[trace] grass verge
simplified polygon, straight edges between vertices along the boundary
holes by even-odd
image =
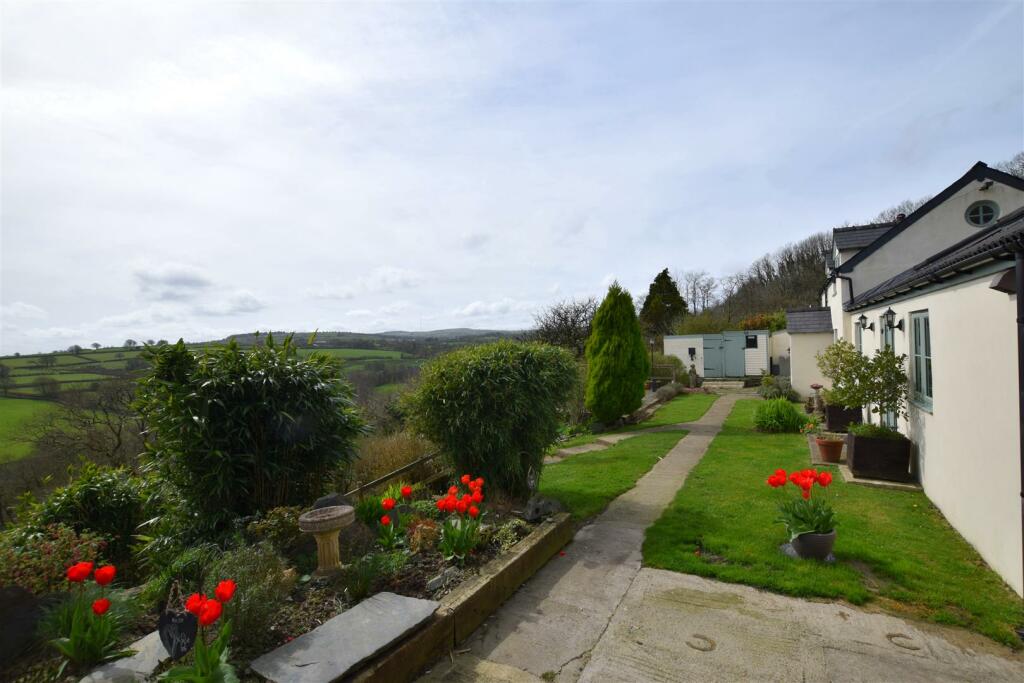
[[[777,504],[783,495],[794,495],[791,486],[775,492],[764,483],[767,476],[780,466],[788,471],[810,467],[805,437],[795,434],[762,434],[753,430],[752,419],[757,400],[739,400],[724,426],[662,517],[647,531],[642,553],[646,565],[760,587],[789,595],[841,599],[857,604],[872,602],[887,611],[970,628],[1008,646],[1022,647],[1013,629],[1024,622],[1022,602],[984,562],[922,493],[878,489],[844,483],[837,471],[828,492],[838,515],[835,565],[789,559],[778,551],[787,538],[783,525],[776,522]]]
[[[586,519],[600,513],[613,499],[632,488],[638,479],[648,471],[686,434],[685,430],[661,433],[641,434],[601,451],[579,454],[557,463],[545,466],[542,472],[539,490],[541,494],[558,500],[570,511],[576,520]]]
[[[629,425],[619,429],[598,434],[582,434],[557,443],[549,450],[553,453],[558,450],[592,443],[601,437],[610,434],[639,431],[650,428],[695,421],[703,416],[718,397],[716,394],[683,394],[677,397],[657,410],[651,419],[634,425]]]

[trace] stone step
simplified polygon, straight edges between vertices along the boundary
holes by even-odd
[[[388,592],[382,592],[371,597],[326,622],[317,628],[262,656],[252,662],[251,669],[273,683],[329,683],[340,679],[364,662],[414,630],[433,615],[440,603],[433,601],[401,596]]]

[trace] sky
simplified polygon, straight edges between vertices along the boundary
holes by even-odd
[[[541,308],[568,297],[601,296],[613,279],[640,295],[661,268],[731,274],[766,252],[846,221],[864,220],[904,199],[937,193],[979,160],[994,164],[1024,149],[1024,5],[1020,2],[664,2],[541,3],[136,2],[3,2],[0,12],[2,107],[0,170],[0,353],[48,351],[76,344],[118,344],[127,338],[197,341],[257,330],[424,330],[456,327],[523,329]]]

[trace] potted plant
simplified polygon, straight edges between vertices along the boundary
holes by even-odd
[[[822,430],[818,417],[812,415],[807,422],[801,428],[801,433],[813,436],[822,460],[829,463],[839,463],[841,459],[843,446],[845,445],[845,436]]]
[[[869,424],[851,426],[847,438],[847,459],[854,476],[904,482],[914,480],[910,471],[911,449],[909,440],[894,428]],[[879,350],[869,362],[865,392],[866,401],[871,405],[871,413],[879,415],[906,416],[908,381],[904,369],[905,355],[896,356],[891,350]]]
[[[791,481],[801,494],[795,497],[787,497],[779,506],[779,521],[785,524],[789,533],[791,546],[799,558],[825,560],[831,555],[836,538],[836,524],[835,513],[826,499],[820,495],[815,497],[811,494],[815,486],[826,490],[833,480],[830,472],[811,469],[795,471],[788,475],[783,469],[779,469],[767,479],[767,484],[774,489],[781,489]]]
[[[828,428],[832,431],[845,431],[850,424],[862,422],[862,407],[865,403],[864,393],[868,359],[849,342],[841,339],[835,342],[816,356],[818,366],[823,375],[831,380],[831,388],[821,390],[825,402],[824,411]]]

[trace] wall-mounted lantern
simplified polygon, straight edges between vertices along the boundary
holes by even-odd
[[[858,319],[859,324],[862,330],[866,329],[869,330],[874,331],[875,327],[874,323],[869,323],[866,315],[862,314]]]
[[[891,329],[898,329],[903,331],[904,327],[904,322],[902,318],[896,323],[896,314],[890,307],[883,314],[883,320],[886,328]]]

